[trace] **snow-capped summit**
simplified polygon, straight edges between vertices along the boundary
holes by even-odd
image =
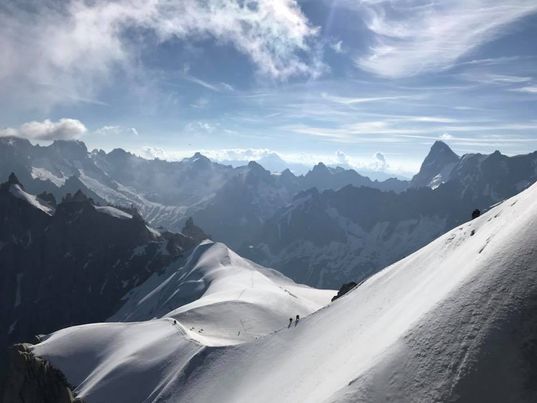
[[[225,245],[207,240],[196,248],[185,265],[178,268],[172,265],[162,274],[153,276],[138,288],[132,290],[122,308],[109,319],[113,321],[138,321],[164,317],[176,319],[190,337],[206,345],[225,345],[241,343],[269,333],[286,326],[289,316],[305,316],[326,305],[336,292],[329,290],[316,290],[306,286],[298,285],[278,272],[258,265],[239,256]]]
[[[537,342],[537,231],[537,184],[500,204],[478,218],[455,228],[415,253],[378,273],[338,300],[289,327],[253,341],[231,346],[205,347],[189,331],[170,319],[131,323],[114,323],[79,326],[58,331],[33,348],[33,352],[62,370],[81,397],[90,401],[128,401],[251,402],[329,402],[386,401],[537,402],[535,354]],[[215,254],[195,261],[203,276],[188,282],[194,288],[199,284],[206,284],[204,276],[226,277],[225,270],[235,264],[235,257],[222,252],[216,243]],[[230,316],[229,307],[216,301],[225,288],[223,284],[201,298],[212,298],[214,312],[207,316],[217,320],[215,327],[222,329],[228,323],[217,319]],[[256,296],[255,278],[247,292],[236,294],[239,299],[249,292]],[[213,274],[205,269],[216,264]]]

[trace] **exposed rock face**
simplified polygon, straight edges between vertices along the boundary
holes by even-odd
[[[334,296],[331,300],[332,302],[336,300],[344,295],[353,289],[358,285],[356,282],[348,282],[350,283],[346,283],[341,286],[336,296]]]
[[[509,157],[497,151],[491,154],[466,154],[460,157],[455,154],[446,143],[436,141],[424,161],[418,174],[414,176],[410,186],[414,188],[423,187],[429,187],[435,189],[446,183],[455,183],[459,185],[462,197],[471,197],[475,199],[482,197],[488,197],[493,200],[498,200],[509,197],[519,192],[527,187],[537,179],[537,152]]]
[[[25,185],[28,191],[34,194],[45,192],[52,193],[58,201],[68,193],[74,194],[78,189],[96,202],[117,205],[135,205],[146,220],[156,227],[163,227],[171,231],[178,231],[190,215],[217,239],[235,246],[250,238],[259,225],[278,208],[288,203],[297,192],[311,187],[337,189],[346,185],[367,186],[384,190],[403,191],[409,182],[392,179],[383,182],[373,181],[351,169],[329,168],[321,164],[305,176],[295,176],[288,169],[280,175],[272,174],[257,163],[253,162],[237,168],[213,162],[199,153],[179,161],[147,160],[118,148],[108,153],[98,149],[89,153],[83,142],[58,141],[46,147],[32,145],[28,140],[12,137],[1,137],[0,142],[0,181],[5,180],[12,170]]]
[[[68,196],[54,209],[45,206],[37,197],[22,191],[13,177],[11,183],[0,184],[0,351],[11,343],[29,341],[35,334],[48,333],[65,326],[105,320],[120,307],[122,298],[128,291],[141,283],[153,273],[162,270],[173,261],[180,259],[206,237],[198,227],[194,237],[166,232],[161,233],[149,227],[138,214],[109,206],[96,206],[82,191]],[[17,188],[18,197],[12,193]]]
[[[204,240],[205,239],[210,238],[201,228],[194,224],[192,217],[190,217],[185,223],[181,232],[183,234],[187,236],[197,240],[200,242]]]
[[[436,187],[447,180],[453,169],[459,161],[459,157],[452,151],[448,145],[441,141],[436,141],[433,145],[429,153],[423,162],[421,167],[419,173],[414,176],[411,182],[412,187]]]
[[[30,350],[27,344],[18,344],[11,347],[8,354],[9,360],[9,371],[3,398],[3,401],[7,403],[84,403],[81,399],[76,399],[63,373],[44,360],[34,355]]]
[[[419,173],[415,176],[411,188],[399,193],[384,192],[366,187],[347,186],[336,191],[328,190],[321,192],[314,190],[303,192],[265,221],[252,241],[240,249],[240,253],[261,264],[275,268],[296,281],[320,288],[335,288],[346,282],[360,281],[382,268],[410,254],[453,227],[470,219],[472,210],[477,209],[485,211],[492,205],[516,194],[537,180],[537,152],[511,157],[505,156],[498,152],[489,155],[467,154],[459,158],[445,143],[435,142]],[[330,169],[320,163],[315,170],[317,174],[327,175]]]

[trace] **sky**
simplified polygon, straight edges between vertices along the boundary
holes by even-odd
[[[416,172],[434,140],[443,140],[458,153],[499,151],[509,155],[537,151],[537,2],[533,0],[298,0],[8,0],[0,3],[0,135],[16,135],[44,144],[57,139],[80,139],[92,148],[110,150],[118,146],[147,158],[180,159],[199,151],[219,161],[282,160],[295,167],[312,165],[317,162],[408,176]]]

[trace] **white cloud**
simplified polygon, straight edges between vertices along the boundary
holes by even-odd
[[[342,54],[346,52],[345,51],[343,47],[343,44],[341,40],[338,41],[330,42],[329,45],[332,50],[336,53],[338,54]]]
[[[184,74],[182,77],[187,81],[194,83],[202,87],[210,90],[216,92],[220,92],[221,90],[219,87],[210,83],[188,74]]]
[[[187,153],[181,153],[179,157],[173,153],[168,152],[163,149],[159,147],[146,146],[141,149],[138,153],[141,157],[148,159],[154,159],[169,160],[171,161],[181,159],[187,156]]]
[[[395,95],[391,96],[369,97],[347,97],[330,95],[326,93],[322,93],[321,96],[325,99],[339,104],[346,105],[351,105],[367,103],[391,101],[407,99],[420,99],[424,96],[420,95]]]
[[[284,79],[296,75],[317,76],[322,66],[314,60],[316,56],[311,44],[318,33],[301,11],[296,0],[259,0],[255,1],[227,0],[120,0],[112,2],[101,0],[90,1],[74,0],[59,2],[52,0],[32,0],[33,4],[12,2],[0,8],[0,46],[2,53],[0,60],[0,85],[4,92],[35,105],[39,102],[45,107],[82,100],[99,103],[95,98],[101,85],[107,82],[116,67],[126,68],[137,64],[143,44],[133,32],[152,32],[160,43],[170,40],[211,39],[233,46],[251,60],[260,74],[276,79]],[[222,88],[195,78],[198,84],[217,89]]]
[[[210,133],[214,132],[219,125],[218,123],[211,123],[203,121],[192,121],[194,122],[189,122],[185,127],[185,131],[189,133],[197,134],[198,133]]]
[[[157,158],[165,160],[180,160],[191,156],[197,151],[214,161],[238,166],[246,164],[250,161],[258,161],[264,164],[268,161],[266,157],[275,157],[282,161],[296,174],[304,174],[316,164],[321,161],[330,166],[339,166],[350,169],[405,175],[411,175],[416,172],[420,165],[420,161],[406,160],[397,160],[388,162],[384,154],[379,151],[370,157],[349,155],[340,150],[333,153],[289,152],[282,152],[264,148],[241,148],[219,149],[179,150],[173,150],[156,147],[144,147],[138,153],[141,157],[151,159]],[[268,164],[265,169],[272,169]]]
[[[0,136],[16,136],[26,138],[32,140],[43,140],[47,141],[54,140],[68,140],[75,139],[87,132],[87,129],[83,123],[75,119],[64,118],[54,122],[48,119],[41,122],[35,121],[28,122],[23,124],[17,128],[12,128],[0,129]]]
[[[95,134],[108,136],[109,135],[120,135],[124,134],[138,136],[139,134],[136,128],[132,127],[125,127],[117,125],[108,125],[100,128],[94,131]]]
[[[537,86],[528,86],[524,87],[512,89],[512,91],[525,93],[532,94],[537,94]]]
[[[375,158],[380,161],[384,163],[386,162],[385,156],[382,153],[378,152],[375,154]]]
[[[508,0],[500,2],[496,0],[454,0],[448,1],[432,0],[395,0],[393,1],[360,1],[361,9],[366,11],[368,16],[366,23],[371,32],[375,35],[375,42],[367,56],[357,57],[356,62],[360,68],[385,77],[396,78],[449,68],[460,58],[485,43],[501,35],[508,25],[537,11],[537,2],[533,0]]]

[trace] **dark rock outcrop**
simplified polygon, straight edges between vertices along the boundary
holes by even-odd
[[[350,283],[346,283],[341,286],[336,296],[334,296],[331,300],[332,302],[336,300],[344,295],[353,289],[358,285],[356,282],[348,282]]]
[[[11,347],[8,354],[9,360],[9,369],[4,392],[3,401],[7,403],[84,403],[81,399],[75,398],[70,386],[62,372],[55,368],[48,362],[34,355],[27,344],[18,344]]]
[[[104,321],[121,306],[121,298],[131,289],[145,281],[152,273],[160,271],[172,262],[180,259],[199,243],[202,231],[198,228],[197,239],[181,234],[161,233],[147,226],[141,217],[110,206],[97,206],[83,193],[79,191],[72,195],[67,195],[55,210],[43,210],[30,201],[42,199],[22,191],[13,176],[11,183],[0,184],[0,352],[12,343],[30,341],[35,334],[48,333],[67,326],[85,323]],[[13,189],[17,189],[18,194],[13,194]]]
[[[194,224],[192,217],[189,217],[185,223],[182,230],[181,229],[181,233],[199,242],[200,242],[206,239],[210,239],[210,235],[207,235],[201,228]]]

